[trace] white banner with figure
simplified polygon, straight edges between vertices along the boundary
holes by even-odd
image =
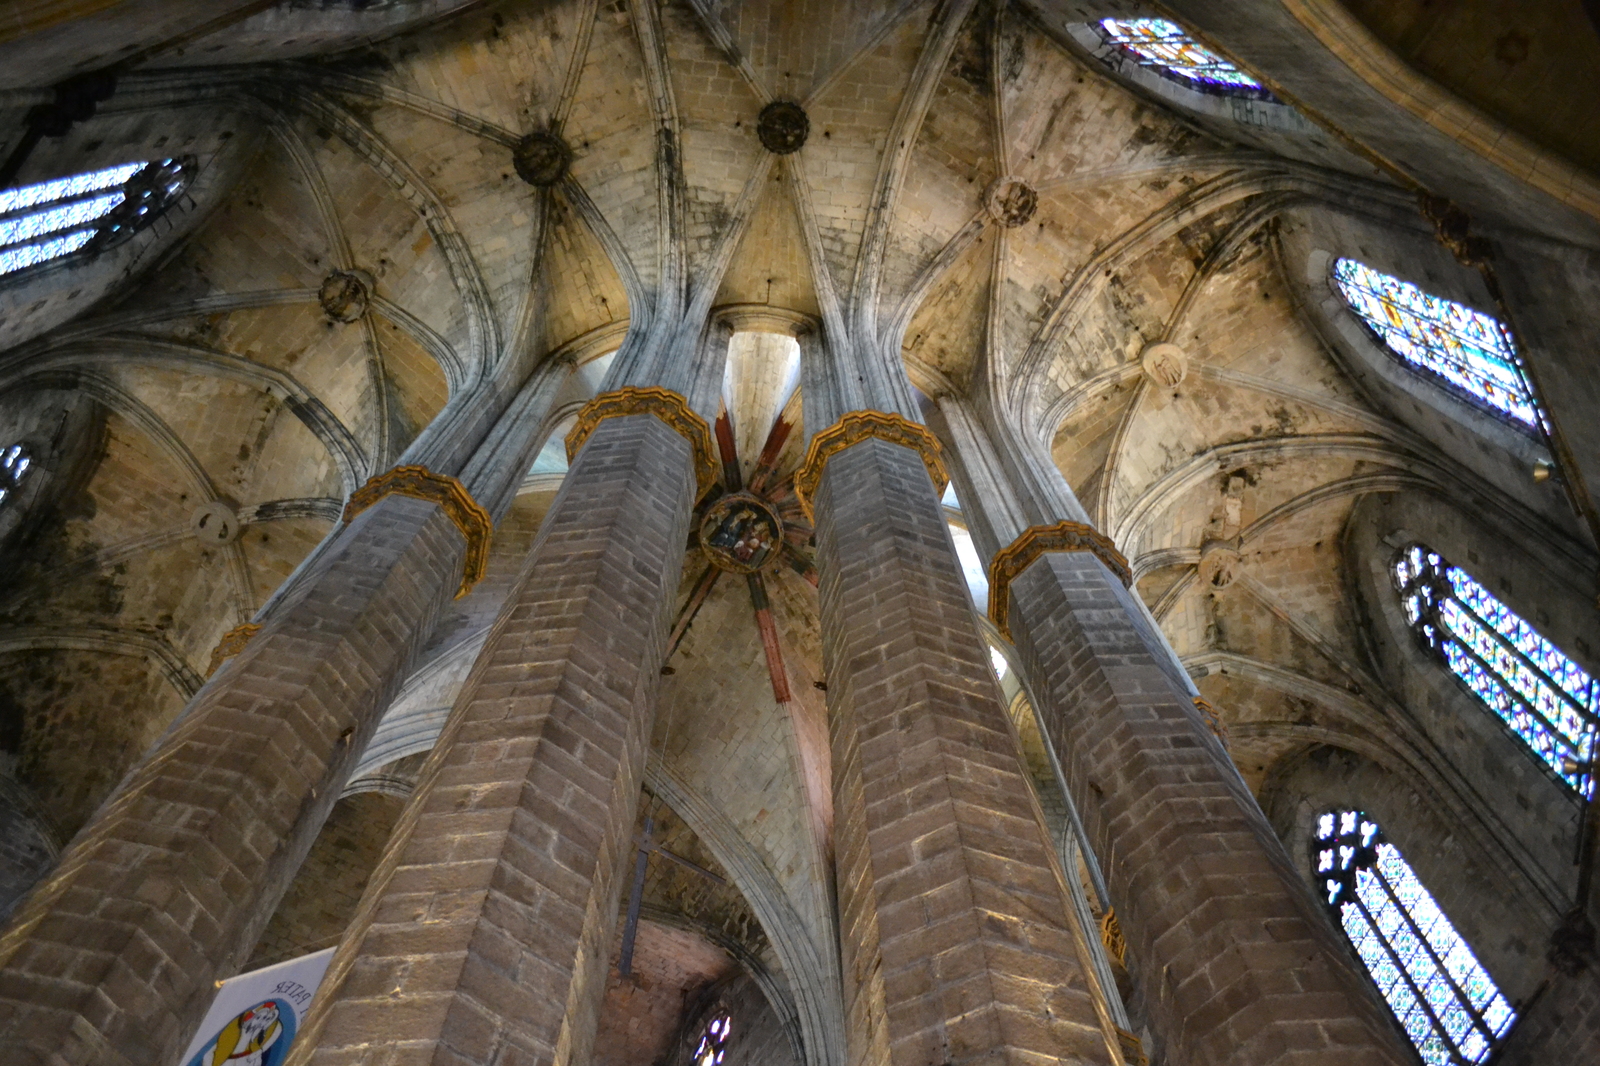
[[[327,969],[335,949],[331,948],[224,980],[209,1011],[179,1066],[281,1066]]]

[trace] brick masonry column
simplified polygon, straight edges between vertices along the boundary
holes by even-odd
[[[214,995],[213,980],[234,975],[245,960],[331,809],[349,772],[443,606],[458,591],[465,538],[441,508],[423,500],[391,495],[360,514],[306,577],[305,586],[196,697],[165,736],[79,834],[52,875],[35,888],[0,939],[0,1061],[10,1064],[134,1066],[174,1062]]]
[[[596,1027],[669,626],[696,490],[694,452],[686,438],[652,414],[631,414],[601,421],[578,454],[541,529],[525,570],[489,635],[336,957],[290,1063],[530,1064],[586,1062]]]
[[[1202,725],[1188,694],[1176,688],[1160,657],[1169,656],[1122,583],[1093,553],[1074,551],[1044,553],[1011,581],[1008,620],[1024,671],[1107,881],[1134,963],[1143,976],[1152,1026],[1162,1035],[1171,1066],[1223,1066],[1401,1064],[1416,1061],[1391,1018],[1310,892],[1219,743]]]
[[[933,1066],[979,1061],[1111,1063],[1103,1004],[1085,976],[1084,951],[1042,827],[925,462],[918,451],[870,437],[831,456],[814,495],[825,663],[833,745],[837,864],[849,1062]]]

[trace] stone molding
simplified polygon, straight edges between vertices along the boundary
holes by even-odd
[[[1225,750],[1230,750],[1229,738],[1227,728],[1216,709],[1207,701],[1200,697],[1193,697],[1193,704],[1211,731],[1217,738]]]
[[[1142,1043],[1136,1035],[1118,1027],[1116,1031],[1124,1059],[1128,1066],[1149,1066],[1149,1060],[1143,1049]]]
[[[226,660],[242,651],[248,642],[263,627],[256,623],[244,623],[225,632],[212,652],[205,677],[210,678]]]
[[[453,477],[437,474],[420,465],[401,465],[371,478],[360,488],[351,494],[345,506],[342,520],[347,524],[364,511],[390,495],[401,495],[433,503],[441,508],[457,527],[466,542],[462,579],[455,598],[464,597],[484,575],[493,534],[493,522],[487,511],[475,501],[460,482]]]
[[[696,500],[703,497],[719,479],[719,464],[715,456],[710,428],[705,419],[691,409],[682,395],[660,386],[642,387],[626,386],[620,389],[596,395],[579,411],[574,426],[565,439],[568,462],[573,462],[596,427],[605,419],[640,414],[652,414],[685,438],[692,447],[697,488]]]
[[[833,455],[869,438],[876,438],[919,453],[934,484],[936,495],[942,495],[949,481],[938,440],[927,427],[896,414],[873,410],[857,410],[845,414],[837,423],[819,432],[812,438],[804,461],[794,479],[794,491],[808,519],[815,521],[812,502],[828,461]]]
[[[1009,627],[1009,584],[1042,555],[1049,552],[1087,551],[1093,554],[1127,585],[1132,584],[1132,572],[1127,560],[1116,548],[1112,540],[1087,524],[1064,520],[1052,525],[1035,525],[1026,530],[1010,545],[996,554],[990,566],[989,616],[1006,640],[1012,639]]]

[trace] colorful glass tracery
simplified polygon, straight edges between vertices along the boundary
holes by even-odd
[[[0,191],[0,276],[81,251],[112,245],[145,227],[181,196],[193,170],[192,163],[175,159],[128,163],[31,185]]]
[[[1401,552],[1391,571],[1408,622],[1423,643],[1562,780],[1585,796],[1592,794],[1597,731],[1600,727],[1600,684],[1464,571],[1418,543]]]
[[[1106,18],[1097,23],[1104,38],[1135,58],[1143,65],[1153,67],[1192,86],[1214,91],[1239,92],[1261,95],[1264,87],[1224,58],[1200,45],[1177,24],[1161,18],[1140,18],[1128,19]]]
[[[1325,812],[1318,821],[1313,864],[1325,903],[1332,909],[1355,951],[1426,1064],[1441,1066],[1483,1062],[1515,1019],[1515,1012],[1394,844],[1389,842],[1376,822],[1357,810]]]
[[[693,1057],[694,1066],[722,1066],[731,1029],[731,1021],[727,1013],[719,1013],[708,1023]]]
[[[1531,431],[1540,425],[1539,412],[1508,329],[1499,320],[1464,305],[1426,293],[1415,285],[1348,258],[1337,259],[1332,274],[1343,297],[1384,345],[1410,365],[1437,378],[1478,405]]]
[[[14,444],[0,452],[0,504],[4,504],[21,485],[32,464],[32,460],[24,446],[19,444]]]

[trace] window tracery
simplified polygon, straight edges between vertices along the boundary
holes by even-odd
[[[731,1028],[731,1021],[727,1012],[719,1012],[708,1024],[695,1051],[693,1058],[694,1066],[721,1066],[725,1055]]]
[[[1394,844],[1388,841],[1378,824],[1358,810],[1325,812],[1318,821],[1313,864],[1325,898],[1366,969],[1426,1064],[1482,1063],[1515,1019],[1515,1012]]]
[[[195,167],[191,161],[170,158],[153,161],[138,161],[0,191],[0,276],[83,251],[90,251],[116,244],[148,225],[183,194]]]
[[[1438,658],[1546,764],[1571,787],[1587,797],[1592,791],[1597,728],[1600,724],[1600,684],[1468,574],[1422,544],[1404,549],[1391,568],[1408,623],[1426,648]]]
[[[20,487],[32,464],[32,459],[24,445],[14,444],[0,452],[0,505],[4,504]]]
[[[1530,431],[1541,426],[1540,415],[1508,329],[1497,319],[1459,303],[1426,293],[1415,285],[1348,258],[1337,259],[1332,275],[1346,303],[1356,312],[1381,342],[1411,367],[1427,373],[1473,403]]]
[[[1214,92],[1260,96],[1269,95],[1261,84],[1221,56],[1200,45],[1177,24],[1161,18],[1107,19],[1099,21],[1098,26],[1103,37],[1145,66],[1152,67],[1193,87]]]

